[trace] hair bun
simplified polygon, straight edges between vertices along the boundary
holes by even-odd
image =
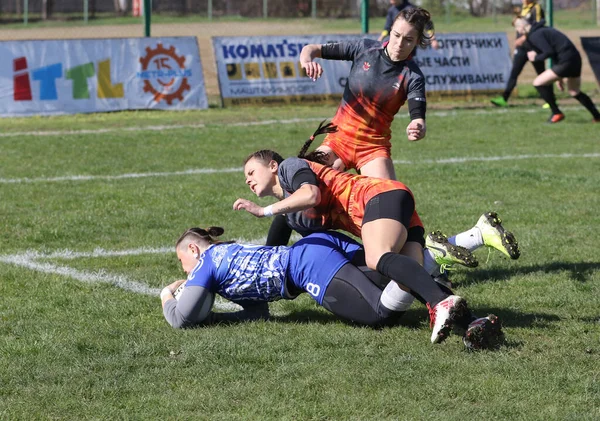
[[[207,230],[208,234],[212,237],[217,237],[221,236],[224,232],[224,228],[220,227],[216,227],[212,226],[214,227],[209,227]]]

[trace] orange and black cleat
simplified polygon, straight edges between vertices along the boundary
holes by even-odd
[[[558,114],[552,114],[548,120],[548,123],[554,124],[552,123],[557,123],[565,119],[565,118],[564,114],[560,113],[556,113]]]

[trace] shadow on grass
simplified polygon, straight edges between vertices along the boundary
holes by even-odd
[[[472,308],[473,312],[478,318],[489,314],[496,314],[500,319],[504,327],[547,328],[551,324],[560,320],[560,317],[552,314],[538,313],[524,313],[501,308],[495,308],[486,307],[482,308]],[[272,322],[281,323],[306,324],[317,324],[324,325],[342,323],[351,326],[364,327],[364,325],[343,319],[333,314],[318,310],[299,310],[283,316],[273,315],[267,320]],[[416,330],[428,329],[429,320],[428,311],[422,306],[418,308],[419,304],[415,304],[416,309],[412,309],[403,314],[390,318],[385,324],[370,327],[375,330],[398,326]],[[219,320],[217,324],[235,324],[242,323],[249,320]]]
[[[564,271],[569,272],[569,279],[582,283],[590,281],[592,274],[600,269],[600,263],[590,262],[571,263],[563,262],[555,262],[545,265],[539,265],[521,266],[508,269],[479,269],[465,273],[465,279],[457,284],[463,287],[485,282],[494,282],[512,280],[520,276],[535,273],[551,273]]]

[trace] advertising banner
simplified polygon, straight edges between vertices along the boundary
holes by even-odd
[[[600,85],[600,37],[581,37],[582,46],[585,51],[597,81]]]
[[[208,104],[196,37],[173,37],[169,38],[143,38],[29,41],[12,41],[0,42],[0,55],[4,58],[0,63],[0,117],[14,116],[81,113],[111,111],[131,109],[176,109],[207,108]]]
[[[304,45],[359,40],[364,36],[356,35],[269,36],[259,37],[213,37],[213,44],[222,99],[225,106],[238,105],[301,103],[313,103],[339,101],[344,89],[351,62],[331,60],[320,60],[324,70],[323,76],[315,82],[307,78],[299,62],[300,51]],[[436,35],[440,48],[436,50],[431,48],[424,50],[418,49],[415,59],[426,77],[428,93],[455,95],[498,92],[504,89],[511,67],[510,49],[506,33],[466,33],[462,34],[442,34]],[[377,35],[370,35],[369,38],[375,39]]]

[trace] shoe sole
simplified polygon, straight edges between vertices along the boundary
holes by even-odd
[[[500,250],[507,254],[511,259],[516,260],[520,257],[520,251],[517,240],[512,232],[505,230],[501,223],[501,221],[496,212],[487,212],[485,216],[490,226],[497,230],[501,239],[503,250]]]
[[[434,231],[429,234],[428,237],[433,244],[426,244],[426,247],[441,251],[447,256],[451,257],[451,260],[446,263],[450,264],[458,264],[472,268],[477,267],[479,262],[473,254],[466,248],[459,246],[452,245],[444,234],[439,231]]]
[[[470,311],[468,308],[466,300],[461,298],[453,307],[449,312],[449,315],[445,323],[438,332],[436,339],[431,343],[437,344],[441,343],[446,340],[452,331],[455,326],[464,323],[464,321],[469,319],[471,315]]]
[[[476,326],[468,328],[463,338],[463,342],[468,350],[474,350],[491,349],[496,348],[504,342],[504,337],[500,320],[497,316],[491,314],[485,322]]]

